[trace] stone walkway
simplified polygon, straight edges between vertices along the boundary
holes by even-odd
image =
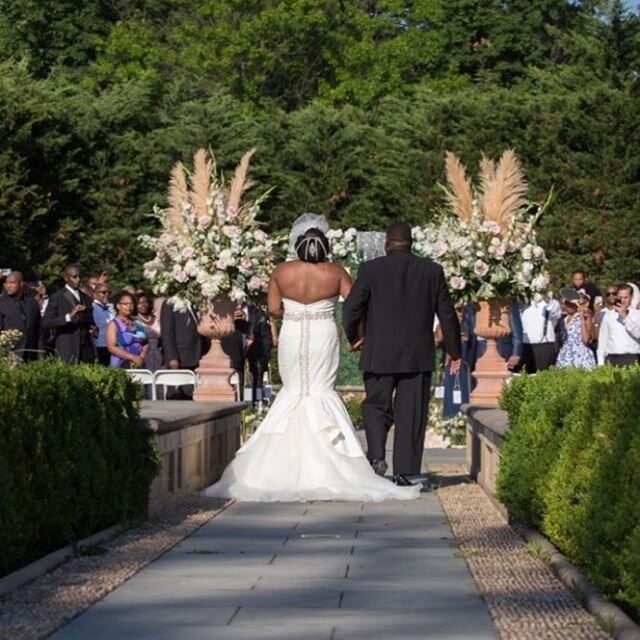
[[[0,599],[0,640],[38,640],[58,629],[51,637],[60,640],[84,639],[161,640],[258,640],[419,639],[584,640],[610,637],[555,578],[543,560],[514,533],[478,486],[469,483],[460,464],[464,450],[428,450],[425,462],[442,485],[438,492],[425,492],[417,501],[380,503],[233,504],[220,512],[222,503],[197,496],[159,520],[146,523],[99,547],[99,555],[81,555],[50,573]]]
[[[368,504],[331,502],[259,504],[235,503],[53,636],[57,640],[72,640],[125,638],[130,640],[271,639],[312,640],[367,639],[496,639],[493,625],[465,564],[457,552],[436,493],[426,493],[417,501]]]

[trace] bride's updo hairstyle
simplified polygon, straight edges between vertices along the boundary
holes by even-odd
[[[316,228],[310,228],[303,234],[298,237],[295,243],[295,250],[298,257],[301,261],[312,263],[317,263],[326,261],[330,252],[330,248],[328,239],[322,231]]]

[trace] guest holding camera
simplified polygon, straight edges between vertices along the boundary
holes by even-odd
[[[590,297],[584,292],[580,292],[570,288],[560,289],[561,302],[564,318],[560,325],[562,344],[556,363],[559,368],[572,367],[577,367],[589,370],[594,368],[596,364],[594,352],[589,347],[592,337],[592,313],[590,307]]]
[[[631,306],[632,297],[634,293],[632,287],[627,283],[617,286],[617,296],[614,301],[613,310],[601,315],[601,321],[599,329],[598,358],[598,364],[606,363],[619,367],[632,365],[640,362],[640,312]]]

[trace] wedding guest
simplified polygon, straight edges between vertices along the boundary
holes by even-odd
[[[606,363],[615,366],[628,366],[640,362],[640,335],[635,335],[637,326],[640,325],[640,312],[631,306],[633,290],[629,284],[624,283],[618,286],[617,297],[615,301],[614,308],[603,316],[599,329],[598,364]]]
[[[564,314],[564,318],[560,325],[562,345],[555,364],[560,368],[577,367],[589,370],[594,368],[596,364],[595,356],[590,346],[592,331],[592,315],[589,305],[589,299],[587,295],[578,293],[575,289],[565,288],[560,291],[562,309]]]
[[[592,338],[595,343],[596,361],[599,341],[599,333],[600,327],[604,321],[605,316],[610,313],[615,313],[614,308],[615,301],[617,297],[618,288],[617,285],[608,285],[605,290],[605,294],[600,305],[598,301],[594,306],[594,313],[592,325]]]
[[[108,322],[106,329],[106,344],[111,355],[110,366],[116,368],[137,369],[142,368],[149,349],[149,345],[142,325],[133,318],[135,311],[135,301],[132,295],[125,291],[119,291],[114,298],[114,305],[116,313],[115,318]]]
[[[144,364],[144,368],[154,371],[161,369],[163,362],[163,357],[160,345],[160,325],[159,318],[155,314],[149,297],[143,293],[137,297],[137,311],[136,320],[142,325],[149,345],[149,349]]]
[[[243,333],[236,328],[230,335],[225,336],[220,339],[220,345],[222,350],[229,358],[231,367],[236,373],[238,377],[238,400],[244,400],[244,392],[245,378],[244,374],[245,360],[245,349],[243,337]]]
[[[593,283],[586,281],[585,272],[581,269],[575,269],[571,275],[571,286],[577,291],[584,290],[589,297],[589,306],[593,311],[593,305],[597,297],[602,295],[597,286]]]
[[[66,265],[63,274],[65,286],[51,296],[42,320],[44,329],[53,331],[53,346],[57,355],[66,363],[75,363],[80,362],[91,363],[95,362],[95,352],[91,335],[94,325],[91,299],[79,289],[80,277],[80,270],[77,264]]]
[[[94,291],[93,312],[94,321],[97,327],[97,331],[94,337],[98,363],[104,366],[109,366],[111,357],[106,340],[106,331],[108,323],[115,317],[115,310],[113,306],[109,301],[109,290],[107,285],[97,282]]]
[[[272,328],[268,316],[258,305],[250,304],[247,309],[249,328],[249,333],[252,338],[248,344],[246,355],[251,376],[252,396],[252,405],[263,397],[264,374],[268,369],[273,345]]]
[[[618,287],[616,283],[612,285],[608,285],[605,290],[605,294],[603,300],[604,308],[602,309],[613,310],[615,302],[618,292]]]
[[[444,379],[443,416],[447,418],[459,414],[461,404],[469,402],[472,385],[471,373],[474,369],[477,350],[477,339],[473,331],[475,320],[475,313],[472,305],[464,305],[458,304],[455,309],[460,323],[461,333],[461,364],[459,373],[452,374],[446,366],[443,371]],[[438,321],[438,330],[441,334],[441,329]]]
[[[21,332],[20,339],[13,345],[13,352],[25,361],[36,360],[40,339],[40,311],[34,295],[30,294],[24,284],[22,274],[17,271],[12,271],[6,278],[4,284],[4,292],[0,297],[0,331],[9,330],[17,330]]]
[[[555,363],[556,357],[556,328],[562,316],[560,303],[551,297],[547,299],[533,300],[527,305],[521,305],[520,310],[523,332],[522,365],[525,372],[533,374],[547,369]]]
[[[640,289],[635,283],[631,282],[626,283],[632,290],[632,296],[630,306],[633,310],[634,309],[640,310]]]
[[[186,369],[195,370],[202,356],[206,353],[208,346],[206,339],[197,332],[198,318],[192,305],[188,305],[186,310],[177,310],[170,301],[165,301],[162,306],[160,317],[161,337],[165,366],[171,369]],[[193,393],[193,385],[184,385],[176,390],[168,393],[167,397],[171,399],[191,400]]]

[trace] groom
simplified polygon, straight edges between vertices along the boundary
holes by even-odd
[[[435,347],[433,337],[434,313],[438,316],[444,336],[444,345],[450,370],[454,374],[460,370],[460,326],[446,286],[442,267],[429,259],[417,257],[411,251],[411,228],[402,222],[394,222],[387,229],[385,246],[386,256],[362,263],[356,280],[343,307],[343,325],[352,350],[363,347],[359,366],[364,372],[366,396],[362,406],[368,449],[368,458],[377,474],[384,475],[386,470],[385,447],[388,430],[395,423],[393,461],[394,481],[401,486],[412,484],[406,476],[420,474],[429,397],[431,372],[435,369]],[[358,326],[363,319],[366,325],[364,338],[358,338]]]

